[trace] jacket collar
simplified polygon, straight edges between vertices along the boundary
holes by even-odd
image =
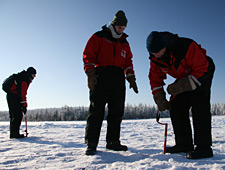
[[[109,27],[106,27],[106,25],[103,26],[102,28],[103,29],[103,31],[109,31],[112,36],[112,38],[117,39],[117,40],[123,40],[123,39],[126,39],[128,36],[126,33],[122,33],[120,38],[115,38],[115,37],[114,38],[111,29]],[[110,24],[109,26],[112,25]],[[119,35],[115,32],[116,34]],[[113,26],[112,26],[113,27]],[[113,29],[114,29],[114,28]]]

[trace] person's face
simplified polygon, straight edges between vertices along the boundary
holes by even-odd
[[[160,59],[165,53],[166,51],[166,47],[163,48],[159,51],[155,53],[150,53],[155,56],[156,59]]]
[[[32,78],[34,79],[36,76],[36,74],[31,74]]]
[[[127,26],[115,26],[116,31],[118,34],[122,34],[126,27]]]

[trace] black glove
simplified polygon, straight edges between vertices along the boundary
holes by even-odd
[[[27,107],[22,107],[22,111],[25,115],[27,111]]]
[[[191,91],[196,89],[197,88],[193,80],[192,80],[190,75],[186,77],[175,81],[175,82],[169,85],[168,84],[167,91],[168,93],[172,95],[176,95],[182,93],[186,91]]]
[[[166,95],[164,91],[158,91],[153,97],[156,104],[157,104],[159,112],[160,111],[171,110],[171,107],[166,98]]]
[[[96,84],[97,84],[96,71],[94,68],[92,69],[87,70],[86,75],[87,73],[87,81],[88,87],[91,91],[92,90],[94,89]]]
[[[137,93],[138,93],[138,88],[136,83],[136,79],[134,75],[132,75],[128,77],[127,80],[130,84],[130,88],[133,88],[134,92]]]

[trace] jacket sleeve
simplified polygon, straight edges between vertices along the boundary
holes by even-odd
[[[124,67],[124,71],[127,78],[129,75],[134,75],[135,74],[134,71],[133,67],[133,63],[132,59],[133,55],[130,48],[129,43],[127,46],[127,53],[125,62]]]
[[[98,53],[99,45],[98,39],[97,35],[93,34],[88,41],[85,48],[83,52],[83,56],[84,68],[85,72],[89,69],[94,68],[96,63],[96,58]]]
[[[29,85],[27,82],[23,81],[21,83],[21,104],[25,107],[27,107],[28,106],[27,102],[27,98],[26,95],[27,97],[27,92]]]
[[[156,92],[164,90],[163,87],[165,85],[164,80],[165,79],[167,78],[166,74],[162,72],[160,68],[155,63],[151,61],[150,63],[150,67],[149,76],[150,84],[153,96]]]
[[[189,68],[190,66],[190,71],[189,75],[191,75],[194,82],[198,84],[199,86],[201,85],[201,81],[199,81],[202,76],[208,71],[208,67],[209,65],[206,54],[206,51],[199,46],[201,45],[199,45],[194,42],[193,41],[190,45],[186,55],[186,61]]]

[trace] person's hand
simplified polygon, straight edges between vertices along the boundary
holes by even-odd
[[[25,115],[27,112],[27,107],[22,107],[22,111]]]
[[[153,97],[155,102],[157,105],[159,111],[171,110],[171,107],[166,98],[166,95],[164,91],[157,91],[159,92],[155,93]]]
[[[127,80],[129,82],[130,86],[130,88],[133,88],[134,92],[137,93],[138,93],[138,88],[136,83],[136,79],[134,75],[132,75],[128,77]]]
[[[190,75],[186,77],[181,79],[176,80],[175,82],[169,85],[168,84],[167,91],[168,93],[172,95],[176,95],[182,93],[186,91],[191,91],[196,89],[197,88],[196,85],[193,80],[192,80]]]
[[[96,84],[97,84],[96,71],[94,68],[92,69],[90,69],[86,71],[87,77],[87,81],[88,87],[91,91],[92,90],[94,89]]]

